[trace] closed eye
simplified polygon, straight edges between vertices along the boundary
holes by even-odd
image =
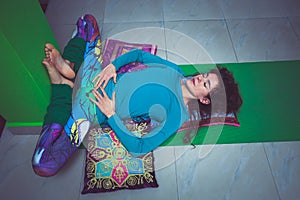
[[[204,82],[204,86],[206,89],[210,89],[210,80],[206,81],[208,82]]]

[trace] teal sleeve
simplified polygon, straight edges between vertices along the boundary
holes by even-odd
[[[111,63],[116,67],[116,70],[118,70],[123,66],[128,64],[132,62],[138,62],[142,63],[146,65],[153,64],[157,64],[164,65],[170,67],[183,74],[182,69],[175,64],[171,62],[161,58],[160,57],[144,51],[143,50],[135,49],[134,49],[120,56]]]
[[[139,156],[147,153],[153,150],[163,143],[165,141],[172,135],[175,134],[175,133],[178,128],[177,126],[163,124],[157,127],[149,133],[146,135],[140,138],[133,135],[126,127],[123,123],[121,119],[115,114],[108,119],[108,123],[114,131],[116,135],[120,141],[129,152],[134,155]]]

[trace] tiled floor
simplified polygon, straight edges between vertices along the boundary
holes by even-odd
[[[77,18],[86,13],[95,15],[102,30],[103,39],[108,37],[133,42],[153,43],[159,46],[158,55],[179,64],[186,63],[217,63],[291,60],[300,59],[300,0],[294,0],[125,0],[91,0],[87,1],[77,0],[49,0],[46,16],[55,35],[60,48],[63,49],[73,32]],[[195,150],[188,146],[180,147],[165,147],[154,150],[156,175],[160,188],[81,195],[85,154],[83,150],[79,150],[69,163],[57,176],[50,178],[41,178],[33,174],[30,161],[38,135],[13,135],[6,129],[0,140],[0,198],[5,200],[30,199],[75,199],[79,200],[100,199],[156,199],[179,200],[202,199],[214,200],[225,199],[273,199],[292,200],[300,199],[299,185],[300,181],[300,142],[290,142],[214,145],[197,146]]]
[[[190,146],[161,147],[154,151],[156,176],[160,188],[149,188],[137,190],[125,190],[109,193],[101,193],[80,195],[83,185],[83,176],[85,156],[85,150],[79,150],[65,167],[55,177],[43,178],[36,176],[31,169],[31,158],[38,135],[13,135],[6,128],[3,137],[0,141],[0,185],[1,199],[17,200],[22,199],[73,199],[81,200],[104,199],[108,200],[120,199],[124,200],[145,199],[169,200],[212,199],[252,199],[279,199],[286,200],[299,199],[300,195],[299,189],[300,167],[300,142],[265,143],[224,145],[210,145],[198,146],[195,150]]]

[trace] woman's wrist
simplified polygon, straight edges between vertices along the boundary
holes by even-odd
[[[111,113],[107,113],[105,114],[107,118],[113,117],[112,116],[116,113],[114,112],[109,112]]]

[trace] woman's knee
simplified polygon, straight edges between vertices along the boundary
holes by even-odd
[[[34,172],[38,175],[44,177],[54,176],[74,153],[76,148],[71,142],[69,138],[66,134],[62,127],[55,124],[51,124],[43,127],[41,134],[34,152],[32,159],[32,167]]]

